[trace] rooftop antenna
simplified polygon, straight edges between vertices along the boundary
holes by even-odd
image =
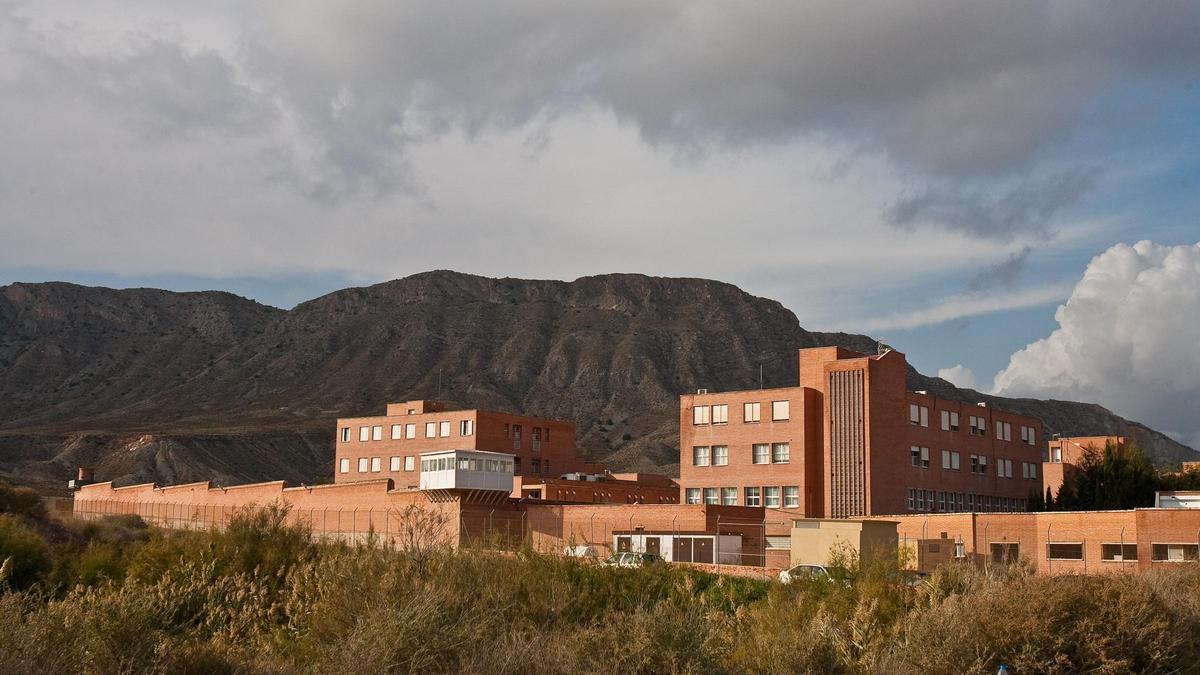
[[[760,390],[764,389],[763,388],[763,365],[760,361],[760,370],[759,374],[760,384]]]
[[[437,398],[440,399],[442,390],[442,370],[443,369],[439,368],[438,375]]]

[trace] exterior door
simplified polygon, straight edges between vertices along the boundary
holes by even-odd
[[[660,548],[660,537],[645,537],[645,549],[646,553],[657,555],[661,555]]]
[[[687,537],[675,537],[673,545],[673,560],[676,562],[692,562],[692,539]]]
[[[619,536],[617,539],[617,552],[623,553],[624,552],[631,552],[631,537],[627,536]]]
[[[713,539],[705,537],[697,537],[693,539],[693,555],[694,562],[701,563],[714,563]]]

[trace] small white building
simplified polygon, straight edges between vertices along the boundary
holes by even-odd
[[[1155,505],[1156,508],[1175,508],[1200,509],[1200,491],[1169,491],[1167,492],[1156,492]]]
[[[456,494],[494,493],[496,500],[506,499],[512,490],[514,470],[514,456],[509,454],[472,450],[449,450],[424,453],[420,455],[419,489],[430,494],[432,499],[449,498]]]
[[[744,564],[742,560],[742,535],[725,534],[654,532],[614,533],[613,552],[651,553],[661,556],[665,561],[678,562],[716,563],[730,565],[739,565]]]

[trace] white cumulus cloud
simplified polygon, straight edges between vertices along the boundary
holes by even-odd
[[[1117,244],[1092,260],[1069,298],[1055,313],[1060,328],[1012,355],[1009,365],[995,377],[994,393],[1008,396],[1030,396],[1095,401],[1122,415],[1172,432],[1181,440],[1195,442],[1200,438],[1200,311],[1200,245],[1165,246],[1144,240],[1134,245]]]
[[[948,381],[958,387],[972,389],[976,389],[976,380],[974,372],[961,364],[957,364],[951,367],[939,369],[937,373],[938,377]]]

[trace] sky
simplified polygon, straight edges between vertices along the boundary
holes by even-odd
[[[604,2],[225,2],[0,1],[0,282],[57,280],[117,287],[226,290],[283,308],[334,290],[441,268],[491,276],[568,279],[614,271],[717,279],[784,303],[807,329],[867,332],[905,352],[918,369],[985,392],[1093,400],[1200,447],[1200,101],[1200,5],[1069,2]]]

